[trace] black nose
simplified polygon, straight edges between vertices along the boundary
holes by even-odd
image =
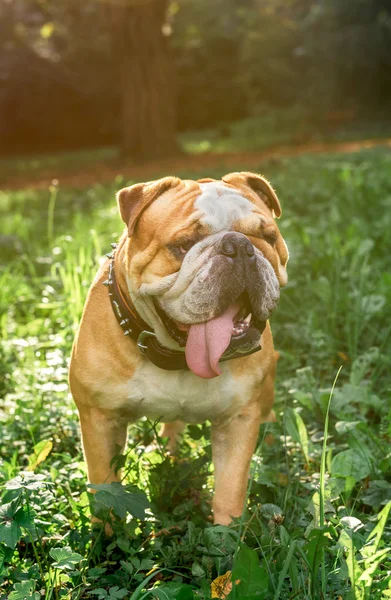
[[[253,244],[250,241],[244,234],[238,233],[228,233],[222,238],[221,245],[221,253],[226,256],[233,258],[236,258],[240,256],[244,258],[249,258],[253,257],[255,253]]]

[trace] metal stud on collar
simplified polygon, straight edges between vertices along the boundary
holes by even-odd
[[[115,256],[115,251],[117,247],[117,243],[111,243],[112,252],[106,254],[107,258],[111,261],[109,267],[109,274],[108,279],[102,282],[103,285],[109,288],[109,296],[112,297],[113,295],[113,281],[112,276],[113,264]],[[133,330],[129,328],[125,329],[125,326],[129,324],[129,319],[123,317],[120,307],[119,303],[115,300],[111,300],[112,307],[118,319],[120,325],[124,331],[124,336],[128,336],[132,334]]]

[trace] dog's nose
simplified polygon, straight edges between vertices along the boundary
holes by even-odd
[[[222,238],[221,245],[221,253],[226,256],[234,259],[240,256],[244,258],[250,258],[254,257],[254,246],[250,241],[244,234],[238,233],[228,233]]]

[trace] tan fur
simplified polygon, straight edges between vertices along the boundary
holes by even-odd
[[[246,493],[249,464],[255,448],[260,422],[274,419],[273,407],[276,358],[269,323],[262,336],[262,350],[250,356],[222,363],[223,374],[217,379],[205,380],[187,372],[171,373],[157,369],[141,356],[134,342],[125,337],[113,314],[107,290],[101,283],[107,278],[108,260],[100,269],[90,289],[79,330],[74,343],[70,368],[70,389],[79,410],[84,452],[88,467],[88,478],[91,483],[118,481],[121,475],[110,466],[113,456],[122,452],[126,442],[127,423],[155,412],[167,417],[161,434],[170,438],[169,449],[173,450],[186,421],[199,422],[208,418],[212,421],[212,444],[215,472],[214,521],[225,525],[241,514]],[[167,245],[186,234],[199,233],[209,235],[208,227],[200,224],[194,206],[201,189],[196,181],[166,178],[158,181],[126,188],[117,195],[121,214],[132,235],[125,231],[116,250],[115,267],[120,286],[124,290],[130,280],[137,291],[142,283],[155,282],[180,269],[180,261],[167,250]],[[254,204],[254,212],[247,218],[234,224],[233,230],[243,232],[271,263],[282,285],[286,282],[285,268],[288,257],[286,246],[273,219],[273,213],[280,215],[278,199],[267,181],[255,175],[233,173],[222,178],[226,186],[235,188]],[[276,242],[272,246],[262,238],[261,231],[275,231]]]

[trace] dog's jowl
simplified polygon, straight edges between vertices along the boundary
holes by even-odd
[[[111,466],[113,456],[125,446],[128,423],[144,416],[164,422],[163,435],[169,436],[172,449],[185,423],[200,423],[208,419],[212,422],[212,448],[215,473],[214,523],[227,524],[242,513],[246,492],[249,464],[255,448],[260,423],[273,418],[272,406],[276,358],[268,320],[278,302],[280,289],[286,282],[287,248],[274,220],[282,213],[279,201],[268,181],[252,172],[229,173],[219,181],[208,179],[193,181],[170,177],[122,189],[117,196],[119,211],[127,228],[92,283],[73,350],[70,371],[71,390],[79,410],[84,451],[88,467],[89,482],[95,484],[116,481],[121,477]]]

